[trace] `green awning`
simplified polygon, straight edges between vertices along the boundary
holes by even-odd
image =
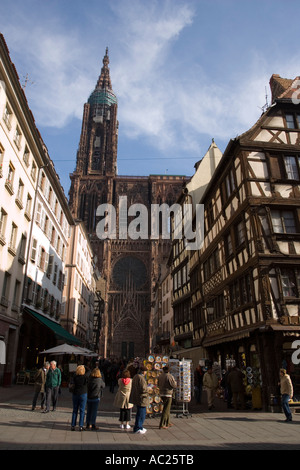
[[[80,345],[81,341],[66,330],[60,325],[59,324],[44,316],[26,307],[25,306],[24,311],[28,313],[45,326],[52,330],[55,335],[58,339],[62,339],[68,343]]]

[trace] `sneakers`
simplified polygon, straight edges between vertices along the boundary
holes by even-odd
[[[125,425],[121,424],[120,427],[122,429],[131,429],[131,426],[128,424]]]
[[[140,429],[136,431],[133,432],[136,434],[145,434],[147,430],[145,428],[141,428],[143,429]]]

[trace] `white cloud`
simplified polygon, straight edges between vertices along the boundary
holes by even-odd
[[[119,101],[120,132],[131,139],[145,138],[154,147],[165,152],[202,152],[200,140],[207,137],[226,140],[248,129],[260,115],[259,106],[263,106],[265,101],[265,88],[272,73],[300,74],[296,71],[299,60],[288,61],[276,70],[270,70],[271,59],[265,59],[263,53],[249,56],[242,63],[242,59],[232,62],[232,76],[211,76],[210,70],[202,70],[198,64],[177,54],[176,49],[185,33],[192,27],[196,20],[196,12],[190,3],[172,0],[161,1],[114,0],[105,11],[107,18],[103,16],[100,2],[92,2],[94,18],[85,16],[77,24],[65,11],[65,16],[56,21],[51,14],[38,23],[36,15],[27,14],[21,17],[7,16],[4,34],[7,39],[9,49],[13,49],[24,71],[35,84],[25,89],[38,126],[63,128],[73,116],[82,120],[83,105],[96,83],[106,45],[109,46],[112,85]],[[197,48],[201,49],[201,31],[197,31]],[[233,78],[237,70],[241,70],[238,77]],[[287,65],[285,73],[282,66]]]

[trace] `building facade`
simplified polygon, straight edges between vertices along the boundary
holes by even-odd
[[[98,278],[96,269],[94,263],[94,257],[86,231],[83,222],[76,222],[71,228],[69,235],[67,255],[65,266],[65,278],[63,296],[63,311],[61,314],[61,325],[70,333],[75,336],[81,341],[81,345],[89,349],[93,349],[95,345],[93,341],[94,317],[95,313],[94,309],[95,305],[96,283]]]
[[[300,331],[299,313],[300,302],[298,277],[300,257],[299,222],[300,199],[299,187],[300,117],[299,104],[294,98],[298,88],[299,80],[288,80],[273,74],[270,82],[272,93],[272,104],[249,131],[230,141],[218,166],[205,192],[199,201],[205,207],[205,234],[203,248],[190,254],[191,315],[193,326],[193,346],[198,347],[198,357],[201,357],[203,347],[210,359],[219,362],[222,367],[235,363],[242,369],[247,393],[258,392],[264,407],[268,408],[275,399],[279,400],[278,377],[280,367],[285,367],[292,378],[295,398],[300,396],[300,367],[292,361],[293,341],[299,337]]]
[[[76,337],[63,328],[60,323],[64,308],[63,295],[66,261],[69,248],[69,235],[75,223],[69,208],[68,202],[46,147],[36,126],[15,68],[11,60],[4,37],[0,34],[0,239],[0,352],[0,381],[6,385],[10,384],[19,370],[35,368],[40,360],[39,352],[62,342],[80,343],[83,338],[81,333]],[[91,315],[88,320],[93,328],[93,319]],[[87,259],[92,257],[89,250]]]
[[[154,175],[144,176],[117,176],[117,149],[119,124],[117,118],[117,98],[113,91],[110,78],[108,50],[106,50],[100,75],[95,88],[84,107],[82,129],[77,156],[76,169],[71,176],[70,205],[73,217],[80,219],[84,222],[91,241],[91,246],[98,260],[98,267],[102,277],[106,282],[104,298],[104,310],[100,341],[102,355],[107,356],[125,357],[144,356],[150,348],[149,325],[151,306],[151,291],[158,277],[160,264],[168,255],[171,240],[164,240],[160,237],[152,241],[148,230],[145,237],[139,236],[132,238],[128,236],[127,228],[134,220],[134,216],[129,214],[131,208],[138,204],[150,212],[151,204],[174,203],[182,189],[185,178],[181,176]],[[126,234],[120,233],[118,224],[115,238],[100,239],[97,234],[97,226],[101,221],[101,217],[97,209],[104,204],[114,206],[116,213],[116,220],[126,226]]]

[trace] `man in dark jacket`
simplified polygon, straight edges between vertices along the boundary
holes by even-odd
[[[132,387],[129,402],[135,405],[137,409],[136,414],[135,424],[133,430],[134,434],[135,433],[145,434],[146,430],[143,426],[146,415],[146,408],[148,404],[148,396],[147,383],[144,376],[147,370],[144,366],[140,366],[139,370],[132,380]]]
[[[49,370],[46,377],[46,381],[45,385],[46,391],[46,408],[43,413],[46,413],[50,411],[50,404],[51,400],[53,408],[52,411],[56,410],[57,399],[58,397],[59,388],[61,384],[61,373],[60,369],[56,367],[56,361],[51,361]]]
[[[227,378],[227,382],[231,389],[233,400],[233,405],[235,409],[238,409],[238,399],[240,402],[241,408],[245,410],[245,399],[244,395],[245,391],[243,382],[244,376],[242,372],[236,366],[234,367],[233,367]]]

